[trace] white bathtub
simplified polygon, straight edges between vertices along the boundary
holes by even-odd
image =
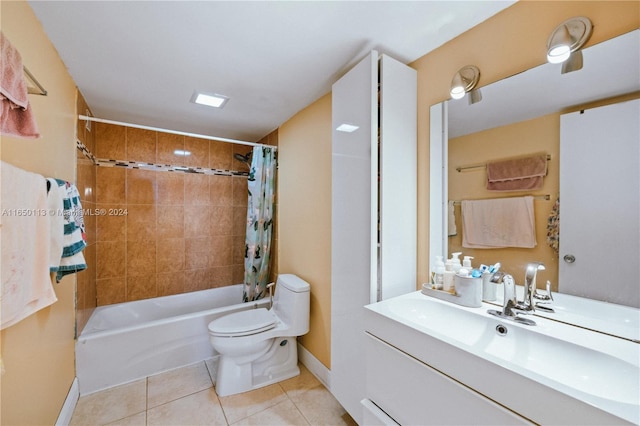
[[[111,305],[96,308],[78,339],[76,343],[76,370],[81,396],[212,357],[216,354],[210,344],[207,326],[209,322],[223,315],[233,312],[267,306],[269,302],[268,298],[256,302],[238,303],[242,298],[242,284],[214,289]]]

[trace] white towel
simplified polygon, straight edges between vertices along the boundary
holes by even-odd
[[[532,196],[525,197],[513,197],[505,198],[467,201],[462,201],[463,248],[498,248],[511,247],[532,248],[536,246],[534,206]]]
[[[1,214],[1,246],[0,265],[1,269],[0,320],[0,330],[13,325],[41,309],[57,301],[49,273],[49,261],[50,223],[47,210],[46,180],[42,176],[22,170],[4,162],[0,162]]]

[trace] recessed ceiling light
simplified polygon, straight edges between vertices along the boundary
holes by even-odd
[[[340,125],[335,129],[338,131],[350,133],[353,132],[359,128],[359,126],[344,123]]]
[[[174,153],[175,155],[182,156],[187,156],[191,155],[191,153],[190,151],[180,150],[175,150]]]
[[[229,98],[225,96],[216,94],[209,94],[198,92],[194,92],[193,97],[192,95],[191,102],[203,105],[217,108],[221,108],[225,105]]]

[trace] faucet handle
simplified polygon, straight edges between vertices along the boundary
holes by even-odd
[[[551,284],[549,280],[547,280],[546,285],[546,293],[539,293],[537,289],[535,289],[533,296],[535,298],[544,301],[548,302],[549,301],[553,301],[553,298],[551,288]]]

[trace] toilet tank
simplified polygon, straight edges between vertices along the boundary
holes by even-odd
[[[306,334],[309,330],[310,285],[305,281],[293,274],[279,274],[277,281],[273,307],[276,314],[281,321],[291,328],[291,336],[298,336]]]

